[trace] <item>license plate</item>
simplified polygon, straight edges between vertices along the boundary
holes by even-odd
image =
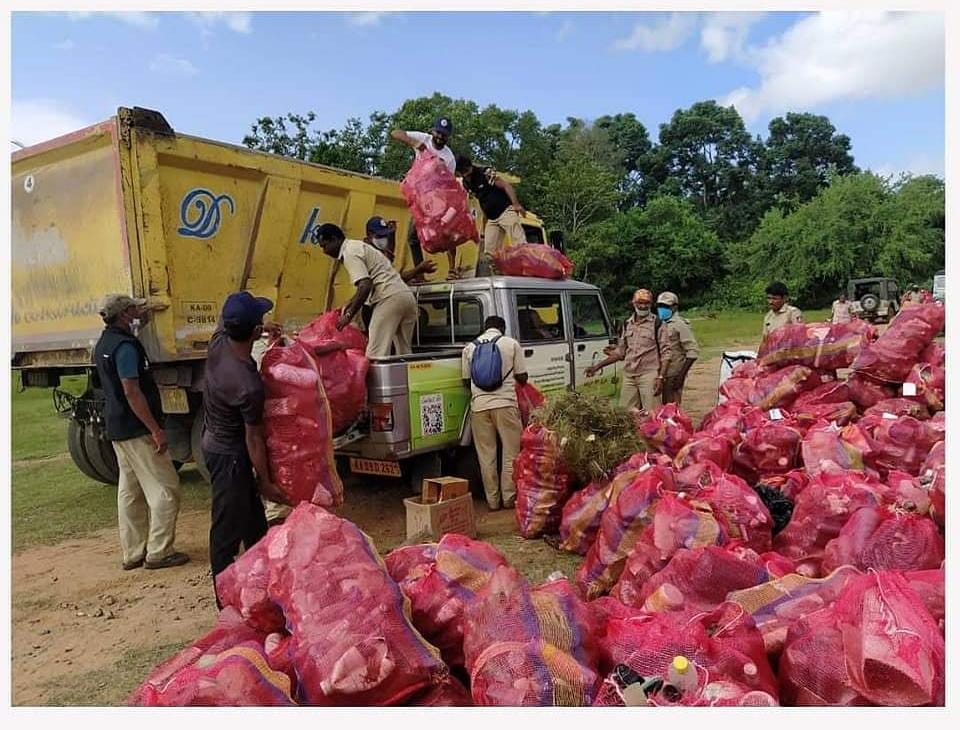
[[[401,471],[399,462],[393,461],[366,459],[351,457],[350,462],[351,472],[359,474],[365,474],[379,476],[401,477]]]

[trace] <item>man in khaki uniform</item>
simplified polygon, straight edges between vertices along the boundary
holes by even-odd
[[[852,319],[852,305],[848,300],[845,293],[841,292],[837,300],[832,303],[831,324],[849,323]]]
[[[679,301],[677,295],[671,292],[662,292],[657,299],[657,316],[662,322],[657,335],[660,358],[660,370],[655,383],[654,394],[662,394],[663,403],[681,403],[682,391],[690,369],[699,356],[699,348],[688,321],[677,315]]]
[[[661,403],[661,398],[654,391],[660,363],[658,345],[656,335],[658,328],[656,316],[651,313],[652,295],[648,289],[636,289],[632,301],[634,313],[626,322],[623,335],[620,339],[615,350],[604,360],[587,368],[586,375],[591,378],[605,367],[618,361],[624,361],[624,376],[620,397],[620,405],[627,408],[639,408],[650,411]]]
[[[471,405],[471,428],[482,476],[486,499],[491,511],[499,510],[501,506],[510,509],[515,505],[516,492],[513,477],[513,463],[520,450],[522,427],[514,381],[524,385],[528,378],[522,347],[516,340],[505,335],[505,321],[499,316],[490,316],[485,321],[485,332],[464,348],[462,355],[462,378],[470,383],[472,396]],[[485,342],[495,340],[496,347],[500,350],[502,382],[498,389],[491,391],[483,390],[473,383],[471,376],[471,362],[478,342]],[[498,481],[497,444],[498,436],[502,447],[502,464]]]
[[[785,325],[803,323],[802,312],[797,308],[787,303],[788,293],[786,285],[778,281],[774,281],[766,289],[768,309],[763,321],[762,341],[773,331]]]
[[[173,567],[187,563],[190,557],[174,549],[175,534],[181,496],[179,479],[168,450],[159,390],[152,378],[145,350],[136,335],[136,328],[145,324],[150,311],[146,301],[121,294],[107,295],[100,314],[106,326],[94,350],[94,362],[104,391],[106,436],[112,443],[117,456],[120,475],[117,496],[119,529],[123,571],[144,566],[149,569]]]
[[[314,238],[328,255],[342,263],[356,287],[356,293],[344,307],[336,328],[342,329],[353,320],[365,302],[373,307],[366,355],[370,358],[390,357],[392,343],[396,356],[412,353],[412,340],[418,314],[415,297],[403,279],[380,250],[362,241],[346,239],[342,230],[334,224],[326,223],[315,229]]]

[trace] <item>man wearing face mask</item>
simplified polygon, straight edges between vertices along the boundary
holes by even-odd
[[[106,326],[94,350],[94,361],[104,393],[106,434],[116,452],[120,475],[117,496],[119,529],[122,552],[122,569],[129,570],[144,566],[149,569],[172,567],[189,562],[187,555],[174,549],[175,532],[180,503],[180,483],[167,446],[159,391],[150,372],[145,350],[136,335],[136,330],[147,323],[151,309],[145,300],[121,294],[112,294],[106,297],[100,314]]]
[[[415,131],[405,131],[397,129],[391,132],[391,137],[395,140],[405,143],[416,151],[416,155],[425,154],[432,154],[441,160],[452,174],[455,170],[456,163],[454,154],[448,145],[448,141],[453,132],[453,125],[448,117],[438,117],[435,122],[429,134]]]
[[[681,403],[682,393],[686,378],[690,369],[699,356],[699,348],[688,321],[677,315],[679,301],[677,295],[671,292],[662,292],[657,299],[657,317],[662,323],[657,336],[660,356],[660,369],[656,380],[654,393],[662,396],[663,403]]]
[[[620,397],[620,405],[627,408],[640,408],[648,412],[660,404],[661,400],[654,388],[659,368],[659,352],[657,342],[658,321],[651,313],[652,293],[646,289],[636,289],[632,301],[634,313],[626,322],[623,335],[620,339],[615,350],[604,360],[586,369],[586,376],[593,377],[606,366],[621,360],[625,362],[623,382]]]

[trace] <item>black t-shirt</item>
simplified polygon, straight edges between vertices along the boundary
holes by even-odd
[[[495,185],[497,178],[496,172],[493,168],[474,166],[471,173],[463,178],[464,187],[469,192],[476,196],[484,213],[488,219],[498,219],[511,204],[510,200],[505,191]]]
[[[204,401],[205,430],[203,438],[203,448],[208,451],[221,454],[246,453],[245,426],[262,423],[265,396],[262,382],[253,358],[242,360],[235,355],[229,345],[228,336],[219,327],[210,340],[205,368]]]

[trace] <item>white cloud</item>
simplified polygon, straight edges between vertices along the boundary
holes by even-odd
[[[707,54],[708,60],[712,63],[718,63],[731,58],[741,58],[743,54],[743,48],[751,26],[761,20],[767,14],[762,12],[716,12],[707,14],[703,21],[700,35],[701,47]]]
[[[555,39],[559,42],[564,41],[573,32],[575,27],[573,21],[569,19],[566,19],[555,34]]]
[[[945,30],[943,14],[914,12],[824,12],[803,19],[765,45],[744,50],[745,57],[760,73],[761,79],[757,87],[741,87],[728,94],[723,104],[733,104],[748,122],[763,113],[776,114],[791,110],[806,110],[840,99],[889,99],[911,95],[943,84],[945,68]]]
[[[139,11],[125,11],[101,12],[79,11],[67,12],[68,17],[74,20],[84,20],[92,18],[109,17],[133,26],[143,28],[154,28],[159,24],[159,20],[155,13]]]
[[[189,76],[194,76],[200,71],[195,65],[188,60],[164,53],[154,57],[149,66],[151,71],[163,74]]]
[[[669,51],[678,48],[686,42],[695,30],[698,20],[697,14],[693,12],[674,12],[667,17],[651,23],[639,23],[635,25],[630,35],[616,40],[613,45],[616,50],[653,52],[658,51]]]
[[[49,99],[13,99],[11,105],[11,137],[26,145],[36,144],[89,126],[90,122],[60,103]]]
[[[355,27],[370,27],[380,25],[385,17],[395,14],[391,12],[354,12],[346,14],[346,21],[348,25]]]
[[[58,42],[54,44],[54,48],[58,50],[62,50],[66,51],[73,50],[76,46],[75,42],[71,39],[65,39],[65,40]]]
[[[238,33],[247,34],[252,33],[252,12],[201,11],[187,13],[188,19],[198,25],[206,31],[211,31],[215,27],[222,24],[230,30]]]
[[[908,158],[906,162],[896,163],[885,163],[872,170],[880,176],[896,179],[902,174],[909,174],[916,176],[931,174],[944,178],[945,162],[943,157],[936,157],[923,153]]]

